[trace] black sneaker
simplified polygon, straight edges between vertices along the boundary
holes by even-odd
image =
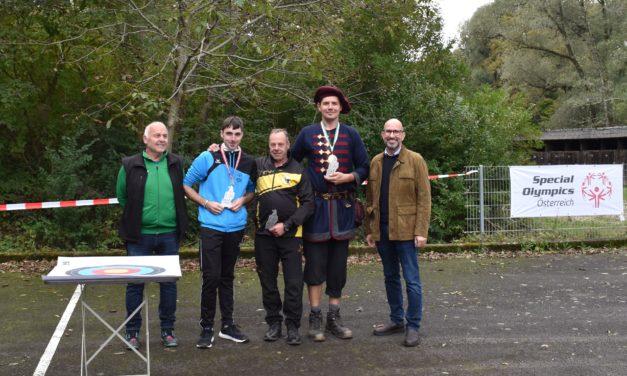
[[[139,349],[141,345],[139,339],[139,331],[135,331],[131,330],[126,332],[125,337],[128,343],[126,346],[127,349],[131,350],[132,348]]]
[[[211,348],[214,340],[214,331],[212,327],[207,327],[209,328],[203,328],[198,341],[196,345],[197,348],[202,349],[207,349]]]
[[[264,336],[264,341],[272,342],[278,340],[282,335],[282,326],[280,321],[277,321],[270,324],[269,325],[268,329]]]
[[[244,343],[249,341],[249,338],[239,330],[239,328],[234,324],[230,325],[224,325],[219,333],[219,338],[227,339],[233,341],[237,343]]]

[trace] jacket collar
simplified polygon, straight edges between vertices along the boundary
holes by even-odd
[[[397,161],[401,163],[405,163],[408,153],[408,149],[403,145],[402,145],[397,155],[398,155]],[[383,159],[383,157],[387,155],[384,149],[384,152],[380,154],[381,158],[381,162]]]

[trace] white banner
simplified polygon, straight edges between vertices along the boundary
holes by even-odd
[[[623,192],[623,164],[611,165],[562,165],[540,166],[510,166],[511,198],[511,217],[595,216],[600,215],[617,215],[624,219]]]

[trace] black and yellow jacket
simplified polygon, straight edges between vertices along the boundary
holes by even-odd
[[[258,176],[256,183],[256,210],[255,223],[258,235],[271,235],[269,231],[265,229],[265,225],[273,210],[277,211],[278,223],[284,223],[286,229],[284,237],[302,237],[302,225],[313,212],[313,191],[304,169],[301,164],[291,158],[282,166],[275,167],[274,160],[269,156],[256,158]]]

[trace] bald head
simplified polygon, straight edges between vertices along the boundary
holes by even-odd
[[[399,129],[403,129],[403,125],[402,124],[398,119],[393,118],[388,120],[387,120],[384,125],[384,128],[385,130],[387,126],[396,126],[401,128]]]

